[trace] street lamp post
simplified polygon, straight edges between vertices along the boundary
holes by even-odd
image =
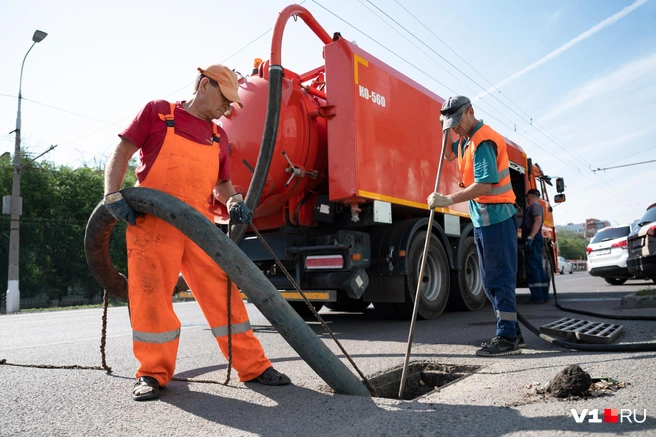
[[[25,55],[22,63],[19,84],[18,105],[15,134],[15,150],[13,160],[13,167],[14,169],[12,182],[10,233],[8,275],[8,287],[6,297],[6,312],[9,313],[20,311],[19,268],[19,221],[22,208],[22,200],[20,196],[20,171],[21,119],[22,83],[23,68],[28,55],[36,43],[40,42],[47,36],[46,32],[35,30],[33,37],[33,43]]]

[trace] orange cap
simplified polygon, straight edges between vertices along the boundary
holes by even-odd
[[[219,85],[222,93],[229,101],[238,103],[241,108],[244,108],[238,93],[239,88],[237,76],[234,72],[227,67],[220,64],[210,65],[207,69],[198,68],[198,71],[205,76],[216,81]]]

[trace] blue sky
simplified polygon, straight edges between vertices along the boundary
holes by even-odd
[[[445,98],[455,93],[472,97],[476,114],[504,135],[521,145],[548,174],[566,177],[567,202],[555,208],[556,224],[578,223],[592,217],[624,224],[640,217],[647,206],[656,201],[653,188],[656,162],[593,173],[594,169],[656,159],[656,0],[541,0],[537,1],[503,0],[427,1],[413,0],[306,0],[303,4],[329,33],[337,31],[360,47]],[[36,157],[54,143],[59,146],[43,158],[72,166],[104,162],[117,142],[117,135],[149,99],[183,100],[189,96],[197,67],[222,62],[247,74],[255,57],[269,58],[271,30],[279,11],[290,3],[278,0],[254,1],[158,0],[95,2],[73,0],[45,1],[4,1],[0,7],[0,40],[2,44],[2,67],[0,71],[0,153],[13,152],[15,124],[20,67],[35,28],[50,34],[28,55],[23,76],[22,146]],[[320,42],[301,21],[288,23],[283,40],[283,67],[302,72],[322,64]]]

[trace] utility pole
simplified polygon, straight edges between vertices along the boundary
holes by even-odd
[[[18,105],[15,134],[15,150],[13,160],[13,166],[14,170],[12,180],[11,210],[10,229],[9,258],[8,273],[8,285],[6,297],[6,312],[9,313],[20,311],[19,267],[19,222],[22,211],[22,199],[20,196],[20,173],[21,169],[20,160],[21,129],[22,78],[25,61],[35,44],[41,41],[47,36],[46,32],[36,30],[33,36],[33,43],[25,55],[22,63],[19,84]]]

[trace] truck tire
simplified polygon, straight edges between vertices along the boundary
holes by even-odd
[[[551,290],[552,286],[552,280],[554,273],[553,268],[554,264],[551,259],[551,257],[548,246],[545,243],[542,253],[542,262],[547,278],[547,282],[549,285],[547,290]]]
[[[623,285],[626,281],[627,283],[627,278],[613,278],[607,277],[603,279],[609,284],[612,285]]]
[[[460,261],[461,269],[452,272],[451,279],[451,290],[449,294],[448,307],[453,310],[466,311],[478,310],[484,306],[487,298],[484,291],[481,277],[479,260],[473,237],[467,237],[463,245]]]
[[[431,235],[427,258],[424,271],[423,283],[418,310],[418,319],[435,319],[441,315],[447,305],[450,282],[450,273],[448,259],[443,246],[437,236]],[[411,319],[414,307],[414,298],[417,288],[417,284],[426,237],[426,230],[415,234],[408,251],[408,273],[405,283],[405,302],[401,303],[391,304],[400,318],[405,319]]]

